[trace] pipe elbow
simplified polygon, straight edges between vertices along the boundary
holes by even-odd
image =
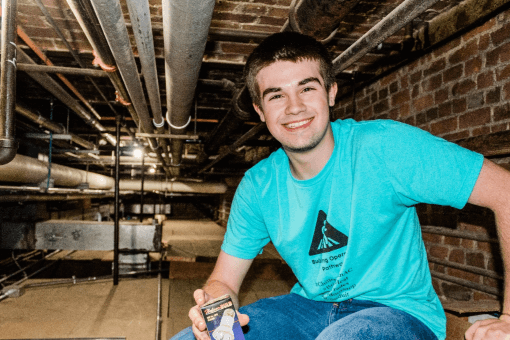
[[[15,157],[17,153],[18,146],[18,142],[13,139],[0,139],[0,165],[4,165],[10,163]]]

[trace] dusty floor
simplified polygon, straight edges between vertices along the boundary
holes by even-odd
[[[158,297],[158,278],[151,277],[133,279],[121,278],[118,285],[114,286],[112,280],[74,284],[70,283],[39,287],[28,288],[21,297],[0,301],[0,339],[115,338],[134,340],[157,339],[156,332]],[[203,284],[212,269],[214,257],[219,250],[223,230],[210,222],[198,221],[182,221],[164,224],[163,239],[169,246],[169,253],[165,260],[170,262],[168,271],[164,274],[162,282],[161,329],[161,339],[167,339],[189,325],[188,310],[194,305],[192,292]],[[255,261],[252,270],[248,273],[240,298],[242,306],[263,297],[278,295],[287,293],[295,282],[291,274],[286,271],[275,251],[269,247],[260,258]],[[65,258],[82,259],[91,257],[105,261],[111,260],[111,252],[74,252]],[[30,280],[25,283],[44,282],[55,282],[55,280]],[[158,253],[150,256],[157,257]]]

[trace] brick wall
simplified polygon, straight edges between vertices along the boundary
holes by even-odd
[[[355,92],[354,105],[352,95],[340,99],[333,113],[335,119],[352,118],[356,120],[391,119],[414,125],[453,142],[470,137],[479,136],[510,129],[510,21],[510,11],[506,11],[457,38],[448,42],[375,82]],[[502,270],[497,243],[490,241],[486,242],[424,233],[424,238],[429,256],[471,268],[480,269],[501,274]],[[433,206],[419,206],[418,210],[422,224],[469,232],[480,237],[496,238],[493,214],[488,210],[469,206],[459,212],[453,209]],[[434,285],[440,296],[461,300],[498,299],[496,295],[467,288],[434,277]],[[502,284],[500,280],[442,265],[431,263],[431,270],[476,284],[494,288],[496,293]],[[507,159],[492,159],[501,164],[507,163]]]

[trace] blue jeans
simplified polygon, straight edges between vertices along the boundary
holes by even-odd
[[[246,340],[260,340],[264,339],[279,340],[364,340],[368,339],[423,340],[437,340],[435,334],[424,324],[416,318],[405,312],[375,302],[352,299],[337,303],[318,302],[304,298],[296,294],[289,294],[260,300],[252,304],[240,308],[241,313],[248,314],[250,321],[244,330]],[[194,335],[189,327],[174,336],[171,340],[195,340]]]

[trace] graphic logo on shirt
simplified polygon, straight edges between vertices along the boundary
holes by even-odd
[[[343,247],[347,245],[348,241],[348,237],[344,234],[336,229],[331,225],[327,221],[327,216],[324,211],[320,210],[319,212],[315,230],[313,237],[311,246],[309,252],[310,256],[324,253],[332,251]]]

